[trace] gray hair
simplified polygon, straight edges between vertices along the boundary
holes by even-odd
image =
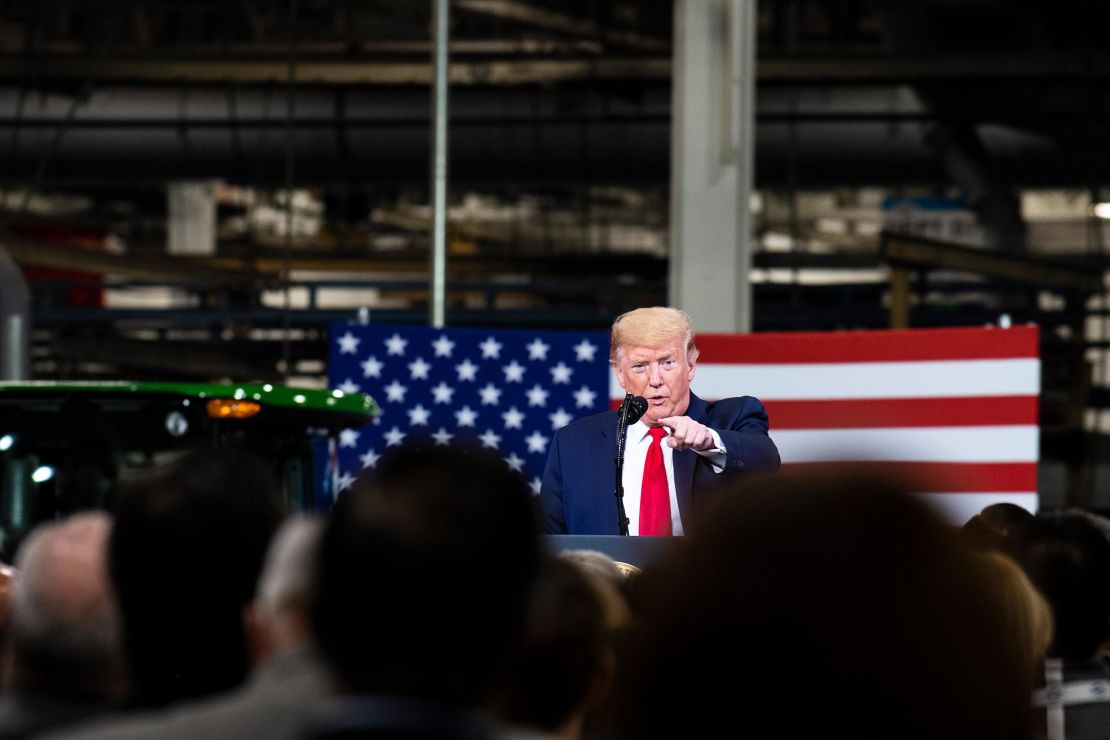
[[[265,614],[272,616],[293,605],[304,605],[312,596],[315,590],[315,575],[320,541],[323,530],[323,521],[318,516],[299,515],[288,519],[273,537],[259,581],[256,603]]]

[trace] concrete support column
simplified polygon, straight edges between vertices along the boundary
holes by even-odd
[[[672,108],[672,137],[670,303],[689,312],[699,331],[731,332],[752,330],[751,276],[751,223],[750,202],[754,163],[753,149],[756,17],[756,0],[676,0]]]

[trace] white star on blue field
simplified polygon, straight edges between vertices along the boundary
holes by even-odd
[[[328,373],[330,386],[371,395],[383,410],[377,423],[342,433],[336,448],[338,489],[348,487],[363,469],[374,467],[387,449],[420,440],[445,445],[465,443],[495,452],[537,492],[549,446],[557,430],[575,419],[609,409],[608,335],[603,332],[564,332],[490,329],[460,329],[334,324],[331,331]]]

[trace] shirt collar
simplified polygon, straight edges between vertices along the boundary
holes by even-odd
[[[631,440],[638,443],[648,436],[650,427],[641,419],[627,429],[626,434],[626,439]],[[671,432],[665,427],[663,427],[665,436],[669,436]]]

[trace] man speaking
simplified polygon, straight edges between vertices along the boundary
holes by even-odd
[[[647,400],[646,413],[628,428],[623,473],[624,503],[631,535],[680,535],[689,517],[700,507],[718,475],[739,471],[774,472],[780,465],[778,450],[768,435],[768,417],[758,399],[748,396],[705,402],[690,391],[698,356],[692,323],[687,313],[670,307],[640,308],[619,316],[612,326],[610,363],[623,390]],[[617,451],[618,412],[611,411],[580,419],[560,429],[551,446],[540,493],[545,532],[555,534],[619,534],[614,468]]]

